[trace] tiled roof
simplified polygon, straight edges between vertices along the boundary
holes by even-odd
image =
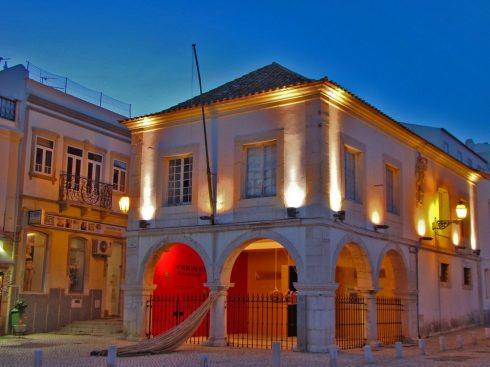
[[[275,62],[249,73],[241,77],[224,84],[218,87],[186,101],[178,104],[160,112],[168,112],[181,109],[199,106],[202,104],[208,104],[220,101],[233,99],[277,89],[307,83],[312,81],[312,79],[307,78],[288,69]]]

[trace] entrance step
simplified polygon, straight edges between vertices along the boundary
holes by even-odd
[[[117,334],[121,334],[123,331],[123,323],[121,319],[106,318],[102,319],[79,321],[75,321],[67,325],[60,329],[57,333],[71,335],[83,335],[104,336]]]

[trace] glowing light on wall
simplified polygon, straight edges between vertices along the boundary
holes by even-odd
[[[452,241],[453,245],[458,246],[460,242],[460,236],[459,231],[455,230],[453,230],[452,235]]]
[[[140,213],[143,220],[150,220],[153,218],[155,211],[154,183],[155,163],[155,153],[154,144],[155,134],[143,134],[143,143],[141,165],[141,176],[143,179],[141,185],[142,189],[140,203]]]
[[[426,222],[423,220],[425,219],[419,219],[417,223],[417,234],[421,237],[425,236],[426,232]]]
[[[371,215],[371,222],[374,224],[380,224],[381,222],[381,218],[380,213],[376,210],[374,210]]]
[[[288,133],[284,135],[284,143],[288,148],[285,152],[285,187],[284,198],[286,207],[293,207],[297,208],[303,206],[305,201],[304,177],[302,177],[300,167],[304,167],[302,160],[302,153],[304,150],[304,136],[297,130],[297,124],[292,121],[289,128],[288,125]]]
[[[304,190],[295,182],[290,182],[287,189],[286,188],[285,197],[285,203],[287,207],[293,207],[297,208],[302,206],[304,204],[305,194]]]
[[[330,190],[329,194],[330,208],[334,211],[340,211],[342,208],[342,201],[341,186],[340,175],[341,169],[339,153],[340,147],[339,138],[339,127],[337,110],[332,108],[330,111],[329,138],[330,173]]]
[[[145,127],[151,125],[152,121],[147,117],[143,118],[143,119],[140,124],[141,127]]]
[[[471,248],[474,250],[478,248],[476,237],[475,210],[475,189],[474,185],[470,184],[469,183],[469,188],[470,200],[469,204],[470,208],[469,207],[470,217],[470,231],[471,235],[470,240]]]

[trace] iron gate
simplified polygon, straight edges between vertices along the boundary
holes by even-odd
[[[377,334],[378,340],[382,341],[385,344],[391,344],[403,340],[402,322],[403,306],[400,298],[392,297],[377,297],[376,301],[377,325]]]
[[[160,334],[174,327],[184,320],[208,298],[208,293],[164,293],[149,296],[146,301],[147,317],[148,318],[146,336],[149,338]],[[194,344],[199,344],[206,340],[209,334],[209,311],[207,315],[192,337],[187,340],[187,343]]]
[[[272,342],[279,341],[283,349],[290,349],[296,344],[297,328],[297,298],[295,293],[281,294],[282,293],[264,294],[236,294],[230,293],[227,298],[228,342],[228,346],[247,348],[263,348],[268,349],[272,347]]]
[[[365,322],[367,314],[367,305],[364,298],[358,296],[353,294],[354,295],[340,296],[336,296],[335,309],[335,331],[336,343],[340,348],[345,349],[359,348],[364,346],[366,342],[365,327]]]

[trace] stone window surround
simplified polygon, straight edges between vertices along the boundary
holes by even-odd
[[[284,156],[284,128],[271,130],[238,136],[234,138],[234,180],[233,185],[234,189],[233,202],[233,207],[237,209],[248,207],[284,207],[284,167],[285,163]],[[276,196],[253,198],[246,198],[246,183],[247,147],[260,144],[275,142],[277,155],[276,160]]]
[[[439,262],[438,274],[439,276],[439,283],[441,287],[447,288],[451,288],[452,277],[451,274],[451,266],[452,268],[450,261],[447,259],[440,259]],[[447,270],[447,281],[443,281],[441,280],[442,272],[442,264],[446,264],[448,265]]]
[[[384,207],[386,211],[387,216],[392,220],[401,222],[403,201],[402,199],[404,190],[403,184],[404,182],[402,167],[402,163],[398,160],[384,153],[383,156],[383,181],[386,185],[386,165],[394,170],[396,174],[394,178],[394,183],[395,189],[398,193],[395,193],[395,199],[397,202],[395,206],[397,210],[396,213],[388,211],[385,203]],[[384,195],[384,200],[386,200],[386,195]],[[385,188],[385,194],[386,192],[386,187]]]
[[[199,164],[199,154],[200,144],[196,143],[177,147],[165,149],[160,149],[158,152],[158,165],[156,181],[160,183],[159,185],[155,184],[156,192],[156,210],[155,217],[157,218],[163,216],[175,214],[189,214],[198,212],[198,203],[199,197],[198,193],[199,189],[199,172],[201,168]],[[168,173],[169,160],[184,156],[193,156],[192,187],[192,200],[190,205],[167,206]]]
[[[128,193],[129,176],[130,170],[130,157],[126,155],[116,152],[112,151],[109,153],[110,165],[110,178],[109,183],[113,184],[114,161],[115,160],[117,160],[122,161],[126,163],[126,171],[125,186],[125,190],[124,192],[118,191],[113,190],[113,193],[123,196],[121,195]]]
[[[58,145],[60,136],[56,133],[51,131],[35,127],[32,127],[31,132],[31,150],[29,170],[29,179],[36,178],[52,181],[54,183],[57,179],[57,172],[56,168],[57,164],[58,150]],[[36,154],[36,137],[41,137],[53,141],[54,145],[53,150],[51,175],[45,174],[39,173],[34,171],[34,167]]]
[[[339,141],[340,139],[340,150],[339,155],[340,159],[341,175],[340,175],[343,204],[351,203],[357,206],[363,206],[366,196],[366,177],[365,173],[366,161],[366,145],[356,139],[349,136],[344,133],[340,133]],[[345,170],[344,163],[344,153],[346,150],[350,150],[359,154],[358,160],[358,174],[356,178],[356,184],[359,196],[359,200],[354,201],[345,199],[345,181],[344,174]]]

